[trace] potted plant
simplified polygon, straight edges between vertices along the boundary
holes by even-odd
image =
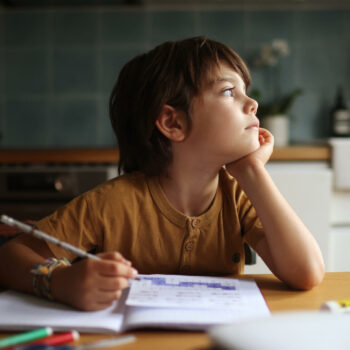
[[[288,113],[297,96],[301,94],[302,90],[298,88],[294,89],[289,93],[281,95],[280,90],[280,62],[283,57],[289,55],[289,47],[287,41],[279,39],[275,39],[271,43],[263,45],[259,53],[253,62],[253,67],[263,69],[268,73],[268,79],[265,83],[266,89],[272,93],[273,97],[269,102],[265,102],[259,89],[253,89],[250,95],[259,102],[259,117],[262,122],[262,126],[270,131],[275,136],[275,146],[286,146],[289,142],[289,117]]]
[[[269,103],[264,103],[260,91],[257,89],[252,89],[250,96],[255,99],[256,99],[259,104],[259,120],[261,118],[262,126],[270,131],[274,135],[275,141],[275,145],[281,147],[288,145],[289,141],[289,121],[290,117],[288,113],[297,96],[301,94],[303,90],[296,88],[288,94],[286,94],[274,100]]]

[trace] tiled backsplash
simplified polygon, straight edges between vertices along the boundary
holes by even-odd
[[[350,101],[350,11],[281,10],[257,11],[161,10],[97,7],[98,8],[31,10],[0,10],[0,148],[105,147],[114,146],[116,142],[112,133],[108,116],[108,97],[119,71],[123,64],[133,56],[146,50],[163,41],[183,38],[202,34],[230,45],[247,61],[258,51],[261,45],[277,38],[286,39],[290,46],[290,55],[281,61],[280,84],[284,92],[300,86],[303,90],[303,95],[299,97],[292,109],[291,142],[311,142],[326,137],[329,110],[335,98],[336,86],[343,85],[347,97]],[[253,86],[263,90],[267,83],[266,72],[252,68]]]

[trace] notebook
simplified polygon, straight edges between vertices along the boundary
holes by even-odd
[[[120,332],[131,329],[152,327],[197,330],[204,330],[215,325],[226,324],[234,322],[268,316],[270,312],[260,291],[254,280],[193,276],[169,275],[139,275],[140,280],[133,280],[118,302],[106,309],[92,312],[80,311],[63,304],[42,299],[34,296],[12,291],[6,291],[0,294],[0,330],[26,330],[46,326],[58,331],[75,329],[81,332],[100,333]]]

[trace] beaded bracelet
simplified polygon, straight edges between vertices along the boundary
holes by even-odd
[[[35,265],[31,272],[34,276],[33,277],[33,289],[35,294],[39,296],[44,297],[50,300],[54,300],[51,290],[51,275],[54,270],[59,267],[63,266],[67,266],[71,265],[69,261],[65,258],[58,259],[54,258],[48,258],[43,264],[39,264]]]

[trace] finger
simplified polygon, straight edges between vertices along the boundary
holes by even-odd
[[[106,291],[113,292],[121,290],[127,288],[129,285],[129,281],[127,278],[117,277],[106,277],[104,276],[100,278],[99,289],[101,291]]]
[[[113,305],[113,303],[117,300],[119,300],[122,294],[122,291],[119,291],[111,295],[111,298],[109,299],[98,301],[97,300],[95,304],[97,310],[104,309]]]
[[[116,300],[120,299],[121,296],[123,292],[123,290],[120,290],[116,291],[102,291],[95,295],[95,303],[102,304],[107,304],[112,303]]]
[[[259,128],[259,135],[261,135],[265,137],[266,135],[266,137],[271,134],[267,129],[263,128]]]
[[[121,253],[117,252],[105,252],[107,253],[102,253],[97,255],[103,259],[105,259],[112,260],[124,263],[127,265],[131,265],[131,262],[123,257]]]
[[[138,274],[138,271],[132,267],[123,263],[109,260],[100,260],[97,265],[97,272],[103,276],[118,277],[132,278],[136,278]]]
[[[273,145],[274,139],[274,138],[272,134],[266,129],[260,128],[259,131],[259,141],[261,144],[268,143],[272,143]]]

